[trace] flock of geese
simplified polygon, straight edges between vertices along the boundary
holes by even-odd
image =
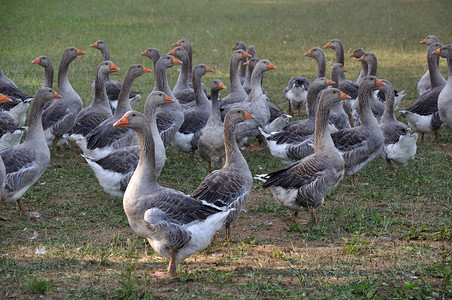
[[[53,90],[54,69],[48,56],[40,56],[32,62],[44,68],[45,78],[42,86],[33,97],[25,94],[0,71],[0,181],[1,205],[6,201],[17,201],[22,212],[32,216],[39,216],[38,212],[27,212],[20,198],[39,178],[50,163],[51,152],[66,143],[76,151],[77,159],[83,155],[107,194],[123,200],[123,206],[131,228],[138,234],[147,238],[154,249],[169,260],[169,268],[160,276],[176,276],[176,262],[207,247],[215,233],[224,227],[229,239],[232,224],[238,217],[249,197],[253,182],[253,176],[239,148],[252,136],[266,142],[272,155],[288,166],[270,174],[255,175],[283,206],[294,213],[293,218],[297,223],[299,210],[309,210],[313,225],[317,224],[315,210],[321,206],[326,195],[337,186],[345,175],[352,175],[357,185],[356,175],[362,167],[380,155],[388,162],[405,166],[415,156],[418,133],[438,132],[443,122],[452,127],[452,46],[440,44],[436,36],[429,36],[420,43],[429,45],[427,53],[428,70],[418,83],[419,97],[410,108],[400,111],[409,125],[396,120],[394,113],[405,92],[394,91],[390,82],[377,78],[377,58],[374,53],[356,49],[349,55],[361,61],[361,72],[356,82],[344,76],[344,48],[339,39],[333,39],[323,47],[336,51],[336,61],[331,72],[331,80],[326,78],[326,63],[323,49],[315,47],[304,54],[318,61],[317,78],[311,82],[304,76],[291,77],[284,91],[291,116],[306,106],[308,118],[290,123],[289,117],[271,103],[262,86],[264,72],[277,68],[268,60],[257,58],[255,49],[239,42],[234,46],[230,64],[230,93],[221,98],[218,93],[226,87],[220,79],[212,80],[209,89],[202,83],[202,76],[214,70],[203,64],[192,66],[193,57],[190,41],[183,39],[173,44],[174,50],[162,55],[153,47],[141,53],[153,61],[155,84],[144,105],[144,114],[132,109],[142,96],[132,91],[134,79],[152,71],[138,63],[129,66],[122,85],[108,77],[119,69],[110,59],[107,44],[101,39],[90,46],[101,51],[102,56],[93,85],[94,100],[85,109],[80,97],[70,84],[68,66],[85,52],[73,47],[64,49],[58,72],[58,93]],[[191,154],[198,150],[200,157],[208,163],[209,173],[199,187],[189,195],[160,185],[157,181],[166,161],[166,149],[170,146]],[[175,65],[181,65],[179,77],[173,89],[168,84],[166,70]],[[439,57],[447,58],[449,76],[447,82],[438,70]],[[28,126],[24,127],[29,104]],[[26,128],[26,138],[20,142]]]

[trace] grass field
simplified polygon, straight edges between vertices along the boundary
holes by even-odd
[[[259,299],[279,298],[310,299],[452,299],[451,275],[452,271],[452,128],[442,127],[438,145],[430,135],[418,145],[417,157],[406,167],[388,171],[383,160],[378,158],[359,172],[359,180],[370,185],[353,187],[349,177],[327,197],[325,206],[318,210],[319,227],[291,224],[289,213],[256,181],[245,211],[235,223],[231,242],[223,242],[224,233],[220,232],[208,248],[179,264],[179,277],[171,280],[157,280],[151,273],[165,269],[167,262],[130,229],[120,201],[105,194],[87,164],[76,164],[73,151],[66,147],[58,156],[52,157],[50,166],[41,178],[22,198],[26,206],[41,213],[42,218],[32,219],[20,214],[15,203],[5,203],[0,214],[11,219],[0,223],[0,298],[39,299],[134,299],[138,298]],[[0,69],[27,93],[34,94],[43,82],[43,69],[30,63],[37,56],[48,55],[57,68],[64,47],[73,46],[87,52],[70,65],[70,81],[87,106],[92,99],[91,85],[101,58],[100,52],[88,46],[100,38],[109,43],[111,59],[122,70],[111,77],[121,82],[130,63],[141,63],[152,69],[151,61],[139,55],[144,49],[154,47],[165,53],[173,49],[170,44],[182,38],[190,39],[194,48],[194,63],[204,63],[215,70],[202,78],[206,85],[218,77],[229,87],[228,73],[232,46],[239,40],[255,46],[258,57],[268,59],[278,68],[264,75],[264,87],[273,103],[287,111],[287,106],[282,91],[292,75],[304,75],[312,80],[316,74],[315,61],[302,55],[314,46],[321,47],[334,37],[344,42],[346,55],[358,46],[375,53],[379,60],[377,77],[388,79],[396,89],[408,91],[400,107],[407,108],[417,98],[416,83],[426,69],[426,47],[418,44],[427,34],[436,34],[443,43],[452,43],[452,8],[448,0],[314,1],[94,1],[8,1],[3,1],[0,13]],[[187,193],[192,192],[207,174],[207,165],[196,155],[194,161],[171,148],[159,182]],[[253,173],[265,173],[282,167],[281,163],[272,157],[267,149],[255,152],[246,148],[243,152]],[[152,73],[135,80],[134,89],[146,96],[153,89],[154,81]],[[356,79],[361,65],[354,59],[346,59],[347,77]],[[325,48],[328,76],[334,61],[334,52]],[[172,87],[176,80],[179,70],[174,67],[167,72]],[[445,59],[440,60],[440,70],[447,76]]]

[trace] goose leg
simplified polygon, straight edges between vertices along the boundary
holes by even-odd
[[[291,103],[292,102],[288,101],[289,105],[289,115],[293,115],[293,111],[292,108]]]
[[[170,248],[169,250],[169,254],[170,258],[169,261],[168,272],[171,277],[175,277],[177,275],[176,268],[176,252],[175,250]]]
[[[317,226],[317,219],[315,213],[315,208],[311,207],[310,206],[309,210],[311,214],[311,219],[314,226]]]
[[[295,211],[293,215],[293,222],[295,223],[299,223],[304,225],[308,223],[306,220],[299,220],[299,211]]]
[[[368,185],[368,183],[359,183],[357,179],[357,174],[355,174],[357,173],[353,174],[352,180],[353,186],[366,185]]]
[[[436,144],[439,144],[439,138],[438,131],[436,130],[434,131],[435,139]]]
[[[232,232],[232,227],[230,223],[226,223],[225,227],[226,231],[226,235],[225,240],[228,241],[230,240],[231,230]]]
[[[211,161],[208,161],[208,172],[210,175],[211,171]]]
[[[31,212],[27,210],[21,201],[21,199],[20,197],[17,201],[17,202],[22,213],[30,217],[40,217],[40,213],[36,211],[31,211]]]
[[[0,200],[0,210],[1,208],[2,207],[4,202],[6,201],[7,195],[6,194],[2,195],[2,196]],[[10,220],[9,219],[0,215],[0,220],[6,221]]]

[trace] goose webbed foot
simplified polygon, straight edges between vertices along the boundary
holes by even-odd
[[[23,214],[29,217],[35,217],[37,218],[41,216],[39,212],[35,211],[28,211],[25,207],[21,201],[21,199],[20,197],[17,201],[18,204],[20,209]]]
[[[358,182],[357,178],[357,174],[353,174],[352,180],[353,186],[366,186],[370,184],[368,183],[362,183]]]

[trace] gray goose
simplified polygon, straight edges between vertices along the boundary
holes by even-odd
[[[298,218],[298,212],[303,209],[311,211],[311,219],[314,226],[317,226],[317,219],[314,211],[324,203],[324,197],[330,193],[338,184],[344,175],[344,160],[339,152],[335,147],[331,138],[328,123],[328,115],[333,104],[349,97],[344,94],[337,89],[332,88],[324,91],[321,96],[318,109],[316,115],[314,149],[315,153],[281,170],[273,172],[269,174],[259,175],[256,178],[264,181],[263,187],[271,189],[275,198],[285,207],[294,213],[293,219],[295,223]]]
[[[46,142],[41,119],[43,108],[46,102],[56,98],[62,98],[59,94],[55,93],[53,89],[49,88],[40,88],[35,95],[34,100],[31,106],[28,118],[28,129],[26,138],[22,144],[4,149],[0,151],[0,155],[3,160],[6,170],[6,184],[4,192],[7,196],[1,201],[17,201],[22,212],[30,216],[39,217],[39,213],[35,212],[27,212],[21,201],[22,196],[41,176],[47,168],[50,161],[50,152]]]
[[[348,71],[339,63],[335,63],[332,68],[331,74],[331,78],[334,83],[333,87],[337,88],[349,96],[350,96],[351,100],[343,101],[334,105],[330,112],[329,120],[330,120],[331,125],[332,123],[337,130],[347,129],[351,127],[350,120],[351,102],[357,98],[359,85],[352,81],[345,78],[344,72]]]
[[[110,102],[111,110],[114,112],[118,104],[118,100],[121,88],[121,84],[116,81],[111,79],[108,74],[105,82],[105,86],[108,99]],[[102,61],[110,61],[109,48],[106,42],[102,40],[99,40],[89,46],[95,48],[101,52],[102,56]],[[135,92],[131,91],[129,95],[129,101],[131,102],[131,106],[134,107],[137,102],[141,99],[141,96]],[[95,91],[95,82],[93,82],[93,91]]]
[[[154,75],[156,73],[155,71],[156,65],[158,61],[160,58],[160,54],[157,48],[149,48],[148,49],[142,52],[141,55],[144,56],[145,56],[152,60],[153,64]],[[155,81],[154,84],[153,92],[156,91],[158,91],[158,88],[157,81]]]
[[[161,275],[165,276],[177,276],[176,263],[201,250],[209,245],[214,234],[223,227],[225,221],[231,211],[224,211],[212,204],[196,199],[176,190],[160,186],[156,181],[155,172],[155,149],[149,122],[143,113],[133,111],[129,111],[113,125],[117,127],[127,127],[135,130],[139,141],[140,151],[138,165],[128,185],[123,198],[123,208],[133,231],[140,236],[146,237],[154,250],[169,260],[168,272]]]
[[[385,84],[374,76],[365,76],[361,82],[358,94],[358,99],[362,125],[348,129],[340,130],[331,135],[335,146],[341,153],[344,159],[345,165],[345,175],[353,175],[353,183],[357,185],[356,174],[359,170],[378,156],[383,151],[384,143],[384,137],[377,120],[372,112],[369,101],[375,88]]]
[[[377,88],[385,94],[385,109],[380,122],[380,127],[384,136],[384,149],[381,156],[387,161],[388,166],[393,162],[399,165],[404,166],[408,165],[408,161],[414,159],[417,150],[416,143],[419,135],[410,131],[412,130],[405,124],[397,120],[396,119],[394,113],[394,90],[390,82],[385,80],[382,80],[386,85]]]
[[[18,127],[15,120],[7,113],[0,111],[0,150],[13,146],[15,146],[19,144],[21,140],[23,133],[25,129],[24,127]],[[0,93],[0,104],[9,103],[13,101],[10,98]]]
[[[133,83],[135,79],[144,74],[151,71],[139,64],[132,64],[129,67],[121,87],[121,91],[118,98],[118,104],[114,114],[103,121],[90,131],[84,138],[77,141],[78,146],[82,149],[84,155],[94,159],[98,159],[105,156],[115,149],[132,145],[137,143],[134,132],[132,130],[125,128],[115,128],[111,125],[121,118],[124,113],[132,109],[128,96],[132,88]]]
[[[329,48],[334,50],[336,55],[336,63],[339,63],[343,65],[344,67],[345,63],[344,52],[344,48],[342,42],[338,39],[333,39],[327,43],[324,47],[325,48]]]
[[[44,81],[42,85],[42,87],[48,87],[53,88],[54,76],[54,68],[52,63],[50,59],[46,56],[39,56],[39,57],[33,60],[31,64],[36,64],[42,66],[44,69]],[[44,110],[50,105],[52,101],[49,101],[44,108]]]
[[[68,77],[68,70],[69,64],[79,56],[86,53],[73,47],[68,47],[63,51],[62,58],[59,66],[58,79],[58,93],[61,95],[62,99],[58,101],[53,101],[44,111],[42,115],[42,123],[47,143],[54,150],[65,143],[63,136],[67,130],[71,128],[77,115],[81,110],[83,106],[82,100],[80,97],[70,84]]]
[[[204,128],[210,115],[211,109],[211,103],[202,89],[202,77],[208,72],[212,72],[214,70],[203,64],[195,65],[192,76],[193,80],[193,84],[195,95],[196,103],[195,107],[184,111],[184,120],[181,126],[175,135],[172,142],[172,146],[181,151],[193,153],[197,149],[200,131]]]
[[[185,49],[188,54],[189,62],[189,69],[188,67],[189,72],[189,76],[188,81],[191,87],[194,87],[192,86],[192,82],[193,62],[193,52],[191,42],[187,39],[181,39],[171,45],[174,47],[182,46]]]
[[[94,98],[90,105],[80,111],[75,120],[73,125],[63,136],[70,147],[76,151],[76,160],[80,159],[78,153],[82,153],[82,149],[78,145],[81,139],[86,139],[86,136],[92,132],[98,125],[108,118],[112,116],[110,105],[106,91],[106,81],[110,73],[119,71],[119,68],[115,64],[110,61],[104,61],[98,66],[94,88]]]
[[[139,145],[124,147],[111,151],[107,156],[99,159],[93,159],[84,155],[86,160],[95,174],[100,184],[106,193],[113,197],[122,199],[128,184],[137,166],[139,158]],[[175,101],[169,97],[164,97],[160,91],[155,91],[150,94],[147,99],[149,112],[149,122],[155,147],[155,177],[159,177],[166,160],[165,147],[157,129],[156,118],[155,114],[158,106]]]
[[[168,54],[176,57],[182,62],[182,66],[175,86],[172,91],[173,94],[178,100],[182,106],[185,104],[190,106],[190,107],[194,106],[195,100],[195,95],[194,88],[190,86],[189,77],[190,79],[189,73],[191,72],[190,67],[188,54],[186,50],[181,46],[179,46],[168,52]]]
[[[443,78],[439,70],[438,65],[439,56],[432,53],[443,46],[439,43],[433,43],[428,47],[427,55],[431,87],[430,89],[420,95],[420,97],[407,109],[400,111],[401,116],[407,119],[409,127],[416,132],[421,133],[421,141],[424,137],[424,133],[429,133],[434,132],[436,141],[438,144],[438,132],[443,122],[439,116],[438,107],[438,97],[445,85]]]
[[[246,62],[247,58],[242,58],[242,60],[238,67],[238,72],[240,80],[240,82],[242,85],[243,86],[245,81],[246,75],[246,66],[243,64]],[[238,50],[243,50],[245,53],[247,50],[245,43],[242,41],[238,41],[233,47],[232,49],[233,51]],[[252,57],[251,53],[250,56],[251,57]]]
[[[1,93],[11,98],[17,99],[21,101],[24,101],[29,99],[32,98],[32,97],[25,93],[21,91],[17,85],[9,78],[3,73],[1,69],[0,70],[0,93]]]
[[[314,47],[304,54],[304,56],[310,57],[316,60],[317,62],[317,78],[324,77],[325,77],[326,71],[326,61],[325,56],[323,50],[317,47]]]
[[[443,46],[439,49],[433,52],[435,54],[447,59],[448,71],[448,79],[446,84],[442,90],[438,97],[438,108],[440,119],[451,127],[452,127],[452,47],[450,44]]]
[[[247,69],[245,79],[243,83],[243,87],[247,94],[249,94],[251,90],[251,76],[255,65],[259,60],[256,56],[256,52],[254,47],[255,46],[251,45],[248,48],[247,53],[252,56],[251,57],[247,59]],[[255,58],[257,59],[253,62],[250,60]]]
[[[240,81],[240,77],[238,71],[239,66],[243,59],[245,59],[248,57],[252,57],[248,53],[243,50],[235,50],[232,55],[230,65],[230,73],[229,71],[230,79],[230,93],[226,96],[222,98],[222,102],[221,106],[236,103],[243,102],[248,96],[242,85]]]
[[[430,81],[429,69],[427,69],[427,70],[419,80],[417,84],[417,88],[419,95],[420,95],[431,88]],[[428,46],[432,45],[434,43],[440,43],[439,39],[435,36],[433,35],[429,35],[421,41],[420,44],[425,44]],[[442,79],[445,83],[446,81],[443,77]],[[439,64],[439,59],[438,62]]]
[[[227,218],[225,226],[226,230],[226,237],[229,241],[232,224],[239,216],[249,196],[253,183],[253,178],[251,172],[245,159],[238,148],[234,132],[237,124],[245,120],[254,118],[254,117],[241,109],[233,109],[228,112],[225,117],[223,129],[224,135],[224,144],[226,156],[226,161],[222,169],[216,170],[209,174],[195,191],[191,195],[192,197],[206,201],[222,208],[233,209]]]
[[[217,79],[211,83],[211,112],[205,127],[201,130],[198,145],[198,150],[200,157],[208,163],[208,171],[209,173],[214,169],[219,169],[223,165],[225,154],[223,131],[223,124],[221,117],[219,106],[219,91],[225,88],[221,80]]]
[[[313,153],[313,147],[312,138],[315,131],[315,120],[321,91],[334,84],[333,82],[324,77],[322,77],[313,81],[310,86],[308,91],[307,100],[308,105],[310,108],[308,112],[308,118],[303,120],[296,121],[289,124],[279,131],[269,134],[262,131],[261,132],[264,136],[271,153],[274,157],[280,159],[285,164],[290,164]],[[306,145],[302,146],[300,144],[306,141]]]
[[[175,135],[178,131],[184,121],[184,115],[183,110],[177,99],[173,94],[168,84],[166,73],[166,69],[183,63],[181,61],[166,54],[164,54],[159,59],[155,67],[155,79],[157,90],[163,92],[175,100],[174,102],[158,108],[157,111],[157,125],[164,144],[166,149],[170,145]],[[145,103],[144,114],[149,118],[149,109]]]

